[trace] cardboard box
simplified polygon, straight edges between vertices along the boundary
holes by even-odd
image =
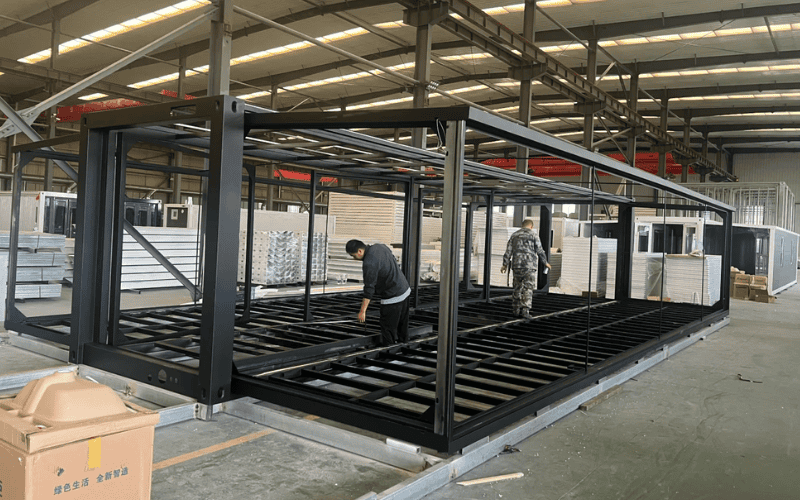
[[[740,273],[736,275],[734,280],[735,284],[744,284],[749,285],[751,281],[751,275],[749,275],[744,273]]]
[[[750,289],[748,284],[735,283],[734,286],[734,290],[731,298],[742,300],[748,300],[749,296]]]
[[[29,383],[14,399],[0,399],[0,479],[3,500],[36,500],[58,498],[64,495],[71,499],[92,500],[110,499],[145,500],[150,499],[154,430],[159,414],[123,401],[108,387],[78,378],[70,373],[57,373]]]
[[[654,301],[659,301],[661,300],[659,296],[649,296],[648,295],[647,300]],[[665,302],[669,302],[672,300],[668,297],[666,297],[662,300]]]
[[[764,289],[758,288],[751,288],[750,295],[750,300],[755,302],[768,303],[773,303],[776,301],[776,297],[769,294],[765,286]]]
[[[753,285],[762,285],[766,286],[768,283],[767,278],[768,280],[767,276],[759,276],[751,275],[750,278],[750,284]]]

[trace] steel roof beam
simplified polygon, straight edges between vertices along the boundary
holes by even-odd
[[[338,12],[353,10],[396,3],[396,0],[345,0],[340,3],[317,6],[274,19],[276,23],[286,24]],[[208,51],[208,38],[176,47],[155,54],[152,56],[162,60],[177,60],[182,55],[189,56]],[[232,40],[249,36],[270,29],[267,25],[257,24],[236,30],[231,33]],[[140,60],[129,65],[128,69],[152,65],[156,61]]]
[[[604,24],[569,27],[570,31],[582,40],[596,39],[607,39],[669,29],[678,29],[702,24],[717,23],[721,24],[729,21],[742,19],[759,18],[766,16],[790,15],[800,12],[800,3],[782,5],[775,5],[698,13],[667,17]],[[537,42],[553,42],[572,41],[572,38],[561,29],[537,32]]]
[[[630,126],[639,127],[660,142],[669,145],[682,154],[697,159],[700,164],[724,176],[730,175],[712,162],[686,147],[681,141],[670,136],[664,131],[605,91],[580,76],[558,60],[527,41],[522,37],[501,24],[481,10],[462,0],[451,0],[450,5],[451,10],[459,15],[460,19],[450,18],[439,25],[459,36],[468,39],[478,47],[487,48],[491,53],[505,62],[511,62],[513,66],[526,62],[541,64],[546,69],[548,74],[539,80],[569,98],[579,102],[594,101],[603,105],[607,113],[620,117],[625,116]],[[453,24],[458,26],[457,31],[452,29]]]
[[[4,28],[0,29],[0,39],[13,34],[25,31],[32,28],[31,24],[39,26],[50,23],[57,19],[62,19],[83,9],[97,2],[99,0],[69,0],[52,7],[48,7],[47,9],[26,18],[21,22],[13,24]]]
[[[67,85],[73,85],[83,80],[86,77],[61,70],[53,70],[44,66],[23,64],[11,59],[0,57],[0,71],[22,77],[44,82],[58,82]],[[93,83],[87,88],[107,94],[150,103],[174,102],[175,99],[153,92],[132,89],[124,85],[107,82],[99,81]],[[24,92],[19,95],[24,97],[28,92]],[[37,89],[42,92],[46,92],[46,89]]]

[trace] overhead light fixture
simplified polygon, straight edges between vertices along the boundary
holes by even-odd
[[[107,94],[99,93],[95,93],[93,94],[87,95],[79,97],[80,100],[90,101],[102,98],[107,97]]]
[[[59,56],[71,51],[88,45],[92,42],[97,42],[158,22],[203,7],[212,3],[208,0],[186,0],[181,2],[141,16],[111,26],[63,43],[59,44]],[[49,48],[19,59],[18,62],[33,64],[49,58],[52,51]]]

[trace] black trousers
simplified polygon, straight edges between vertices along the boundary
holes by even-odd
[[[385,346],[400,342],[404,343],[408,341],[408,327],[409,297],[398,303],[385,305],[381,303],[380,310],[381,345]]]

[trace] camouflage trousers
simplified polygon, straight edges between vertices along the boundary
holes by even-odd
[[[513,269],[513,288],[512,303],[513,313],[517,315],[528,313],[532,303],[533,293],[537,286],[537,280],[538,270],[529,268]]]

